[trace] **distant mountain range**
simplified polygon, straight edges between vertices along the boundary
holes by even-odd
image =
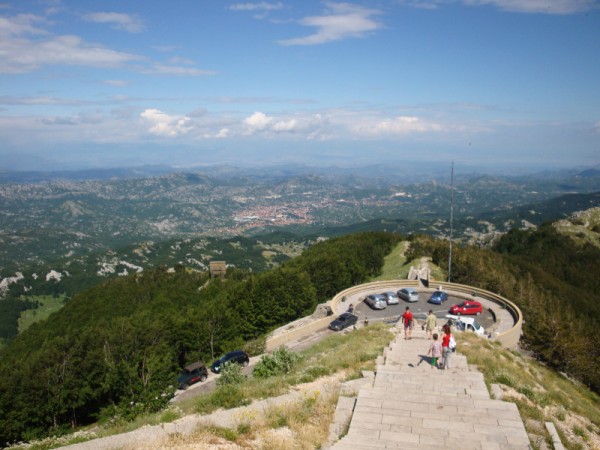
[[[144,168],[55,173],[21,173],[21,182],[8,182],[8,172],[1,173],[5,182],[0,184],[0,296],[28,294],[70,294],[105,279],[161,265],[172,266],[179,264],[205,271],[210,260],[222,259],[237,267],[257,271],[271,267],[296,254],[320,237],[338,236],[359,231],[392,231],[405,234],[422,233],[444,238],[448,237],[451,193],[448,179],[423,175],[421,182],[409,183],[388,167],[374,166],[357,173],[355,169],[310,171],[301,165],[251,169],[222,166],[211,171],[171,172],[172,167],[148,166]],[[600,205],[600,170],[588,169],[535,175],[506,177],[459,173],[455,179],[453,236],[457,241],[486,246],[511,228],[525,228],[568,217],[574,212]]]
[[[434,180],[450,182],[450,163],[440,162],[405,161],[401,162],[394,161],[374,164],[367,166],[310,166],[299,164],[285,164],[266,166],[252,166],[216,165],[181,168],[164,165],[150,165],[130,167],[101,168],[55,171],[20,171],[0,169],[0,184],[11,183],[37,183],[61,180],[70,181],[101,180],[154,177],[174,173],[204,173],[218,178],[227,177],[285,178],[306,175],[318,175],[342,179],[351,176],[368,179],[372,184],[378,184],[377,179],[381,177],[387,178],[386,185],[392,177],[395,184],[409,184],[427,182]],[[532,177],[538,179],[550,178],[589,177],[600,177],[600,167],[578,168],[569,168],[551,171],[547,170],[537,171],[529,169],[516,170],[512,169],[457,165],[455,171],[457,179],[468,179],[479,176]]]

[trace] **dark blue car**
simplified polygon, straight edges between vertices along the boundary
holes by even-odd
[[[447,300],[448,300],[448,295],[446,292],[437,290],[433,293],[428,301],[428,303],[430,303],[440,305]]]
[[[237,350],[235,351],[229,352],[214,362],[211,366],[211,371],[218,374],[221,370],[224,365],[230,363],[234,362],[241,365],[245,367],[249,365],[249,355],[245,352],[241,350]]]

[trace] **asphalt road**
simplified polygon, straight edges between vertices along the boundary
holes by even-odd
[[[398,305],[389,305],[383,310],[373,310],[361,300],[355,299],[344,304],[354,303],[354,313],[359,319],[359,326],[364,323],[364,319],[368,318],[370,323],[377,321],[393,321],[398,320],[408,306],[417,320],[424,320],[431,308],[437,318],[443,319],[452,305],[463,302],[461,298],[449,296],[448,300],[441,305],[426,303],[431,294],[421,293],[419,301],[410,303],[401,299]],[[171,402],[176,403],[188,398],[192,398],[216,389],[216,379],[220,376],[209,371],[208,377],[205,382],[196,383],[184,391],[178,390]],[[327,329],[323,329],[301,339],[287,344],[286,347],[293,351],[300,351],[314,344],[328,335],[337,332]],[[477,320],[486,330],[494,323],[493,317],[487,308],[484,301],[484,311],[481,315],[477,316]],[[246,375],[251,376],[253,366],[259,361],[261,356],[250,357],[249,365],[242,370]],[[332,321],[336,318],[338,314],[330,316]],[[350,332],[349,328],[341,332]],[[368,294],[364,293],[361,298]]]
[[[407,302],[401,299],[398,305],[388,305],[384,310],[374,310],[362,301],[354,304],[354,313],[359,317],[359,321],[363,322],[366,317],[369,321],[390,320],[398,318],[405,312],[405,308],[408,306],[416,319],[421,320],[425,319],[429,310],[432,310],[435,316],[442,320],[449,312],[450,306],[460,303],[465,299],[449,296],[448,300],[440,305],[431,304],[427,302],[431,294],[421,293],[418,302]],[[493,316],[484,305],[484,312],[479,316],[477,316],[477,321],[486,329],[490,327],[494,322]],[[475,297],[474,300],[480,300]]]
[[[204,382],[199,382],[189,386],[187,390],[177,390],[174,397],[171,400],[172,403],[176,403],[186,399],[195,397],[204,393],[210,392],[216,388],[216,381],[220,375],[213,373],[209,368],[209,372],[207,378]],[[251,376],[254,365],[259,361],[261,356],[250,357],[249,365],[242,368],[242,372],[247,376]]]

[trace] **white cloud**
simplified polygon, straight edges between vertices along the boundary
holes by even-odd
[[[420,8],[435,9],[444,4],[453,3],[460,3],[469,6],[492,5],[504,11],[523,13],[536,13],[562,15],[578,13],[598,8],[597,0],[399,0],[402,5]]]
[[[600,133],[600,120],[596,122],[593,126],[594,131],[598,133]]]
[[[154,64],[151,68],[143,70],[144,73],[160,75],[185,76],[197,76],[214,75],[217,73],[215,71],[205,70],[189,67],[174,66],[170,65],[158,64]]]
[[[252,134],[255,132],[264,130],[272,123],[273,119],[261,112],[254,112],[252,115],[243,120],[247,133]]]
[[[185,116],[171,116],[157,109],[145,109],[140,115],[144,122],[148,124],[150,128],[147,130],[152,134],[159,136],[172,137],[176,137],[187,133],[191,131],[193,127],[190,118]]]
[[[465,5],[485,5],[487,4],[496,6],[501,9],[507,11],[525,13],[565,14],[571,14],[589,10],[597,6],[596,0],[464,0]]]
[[[367,34],[381,28],[381,24],[372,18],[380,13],[380,11],[366,8],[361,6],[347,3],[326,3],[328,10],[326,14],[319,16],[312,16],[302,19],[299,23],[306,26],[316,28],[316,33],[303,37],[278,41],[282,45],[316,45],[349,38],[363,37]]]
[[[226,128],[224,128],[220,130],[219,131],[215,137],[221,139],[229,137],[230,133],[230,130]]]
[[[45,19],[41,17],[30,14],[21,14],[11,17],[0,17],[0,36],[4,38],[10,36],[16,36],[26,34],[36,34],[38,35],[49,34],[44,30],[34,25],[37,23],[45,23]]]
[[[266,2],[262,2],[252,3],[237,3],[230,6],[229,5],[229,9],[235,11],[265,11],[278,10],[283,8],[283,4],[281,2],[273,3]]]
[[[109,12],[97,12],[84,15],[83,18],[87,21],[97,23],[104,23],[111,24],[113,28],[126,31],[132,33],[138,33],[144,30],[144,25],[141,19],[135,16],[123,13]]]
[[[33,71],[45,65],[53,65],[57,64],[99,67],[114,67],[130,61],[142,59],[137,55],[115,51],[96,44],[86,42],[76,35],[66,35],[47,37],[48,33],[34,25],[45,21],[44,19],[30,15],[20,15],[20,16],[0,18],[0,69],[0,73],[21,73]],[[43,36],[40,40],[39,36]]]
[[[105,80],[101,83],[106,84],[115,87],[125,87],[129,85],[130,83],[129,81],[123,80]]]
[[[29,106],[38,105],[62,105],[77,106],[84,105],[88,102],[81,100],[76,100],[63,98],[59,98],[47,96],[25,96],[21,97],[13,96],[0,96],[0,104],[9,105],[25,105]]]
[[[298,127],[298,120],[294,119],[289,119],[291,120],[284,120],[276,122],[273,126],[273,130],[276,131],[284,131],[288,132],[293,131]]]
[[[221,128],[218,132],[214,132],[209,130],[202,133],[200,137],[204,139],[224,139],[228,138],[232,136],[232,131],[228,128]]]
[[[450,130],[450,127],[423,119],[416,116],[399,116],[391,118],[371,117],[373,118],[366,117],[358,121],[356,117],[352,117],[350,122],[347,125],[356,137],[398,137],[407,136],[412,134],[433,133]]]

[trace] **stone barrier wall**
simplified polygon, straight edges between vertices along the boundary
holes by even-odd
[[[514,327],[496,336],[495,340],[499,341],[504,348],[512,348],[518,344],[521,334],[523,318],[520,309],[512,302],[498,295],[488,291],[470,286],[444,282],[432,282],[430,288],[422,288],[416,280],[390,280],[361,284],[347,289],[337,294],[326,304],[334,312],[333,316],[307,321],[297,327],[291,327],[287,325],[276,330],[266,338],[266,351],[271,352],[283,345],[310,335],[317,331],[327,328],[329,324],[338,314],[338,306],[344,298],[361,292],[395,290],[404,287],[410,287],[419,288],[419,292],[433,292],[439,287],[451,294],[460,298],[470,298],[477,296],[490,300],[509,311],[514,321]]]

